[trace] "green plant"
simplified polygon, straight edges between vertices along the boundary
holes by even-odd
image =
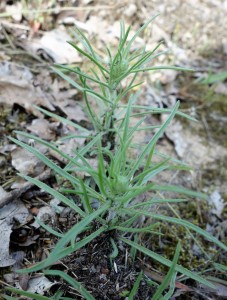
[[[227,78],[227,72],[225,71],[217,73],[216,74],[211,71],[210,71],[208,75],[209,76],[203,77],[202,78],[198,80],[198,82],[204,85],[211,85],[217,83],[219,83],[226,80]]]
[[[86,104],[86,110],[94,130],[89,131],[75,123],[40,108],[36,108],[44,113],[74,127],[81,132],[80,136],[88,135],[86,144],[79,149],[75,150],[74,157],[62,152],[54,142],[50,143],[28,133],[22,132],[15,132],[20,136],[31,138],[37,143],[47,146],[62,156],[67,162],[64,167],[60,167],[34,147],[11,137],[12,141],[34,154],[58,175],[70,183],[71,187],[56,190],[44,183],[23,174],[19,175],[47,192],[75,211],[80,217],[80,221],[63,235],[44,224],[40,223],[47,230],[56,235],[59,239],[48,258],[26,269],[18,270],[19,274],[44,270],[44,274],[60,276],[79,292],[87,299],[95,299],[92,295],[76,281],[65,273],[55,270],[45,270],[59,260],[85,246],[104,232],[116,232],[114,239],[111,235],[110,240],[113,250],[110,254],[111,264],[118,255],[118,244],[121,242],[130,247],[135,258],[137,250],[160,263],[170,268],[166,278],[156,291],[153,299],[161,299],[164,289],[169,286],[169,291],[162,299],[167,299],[172,295],[177,272],[208,286],[213,287],[211,283],[199,274],[186,269],[177,263],[180,252],[180,242],[176,248],[176,252],[172,262],[148,249],[142,244],[138,242],[137,235],[142,233],[159,234],[157,230],[158,222],[163,221],[184,226],[189,230],[201,235],[218,246],[222,249],[227,249],[225,245],[207,232],[185,220],[156,213],[151,209],[158,203],[179,203],[188,199],[177,198],[167,199],[157,196],[160,191],[183,195],[190,197],[207,198],[204,194],[176,186],[163,185],[152,182],[154,177],[165,170],[190,170],[188,166],[174,159],[156,151],[156,143],[172,120],[176,115],[193,120],[192,118],[178,111],[179,102],[171,109],[158,109],[135,104],[139,94],[130,94],[126,105],[121,104],[121,100],[127,96],[133,88],[140,85],[136,80],[139,73],[161,69],[170,69],[183,70],[179,67],[165,67],[149,66],[153,59],[162,53],[155,53],[160,44],[151,51],[146,51],[145,46],[131,53],[131,47],[136,38],[148,25],[155,18],[151,18],[129,39],[130,26],[127,30],[121,21],[121,33],[118,48],[115,55],[107,47],[108,62],[99,56],[94,50],[85,35],[78,28],[74,34],[76,38],[82,45],[83,49],[76,44],[69,42],[73,47],[95,65],[90,74],[85,73],[79,68],[73,68],[69,66],[56,66],[53,70],[82,93]],[[138,145],[132,142],[135,133],[141,130],[152,130],[154,127],[157,131],[146,145]],[[167,120],[159,126],[143,126],[147,115],[161,113],[169,114]],[[154,221],[148,226],[134,227],[134,223],[142,214]],[[142,277],[140,273],[128,298],[132,300],[137,291]],[[31,296],[28,292],[15,290],[11,288],[10,291],[36,299],[48,299],[40,295]],[[144,202],[136,202],[137,197],[148,191],[152,193],[152,197]],[[98,167],[94,168],[89,161],[90,156],[98,158]],[[76,194],[82,204],[82,209],[69,195]],[[131,127],[130,120],[134,116],[141,117],[135,125]],[[95,113],[88,96],[96,100],[97,110]],[[89,175],[86,180],[76,174],[83,171]],[[67,73],[72,73],[78,77],[76,82]],[[51,299],[64,299],[61,293]],[[139,154],[134,158],[132,151],[134,147]],[[78,234],[81,234],[81,239],[77,241]],[[5,299],[15,299],[6,295]],[[158,157],[159,161],[155,162],[154,157]],[[93,226],[95,220],[99,225]],[[94,200],[97,205],[94,209]]]

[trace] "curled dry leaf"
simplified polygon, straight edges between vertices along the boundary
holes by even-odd
[[[41,221],[45,223],[48,221],[48,224],[54,224],[56,216],[56,214],[54,210],[50,207],[48,206],[44,206],[40,208],[38,214],[37,213],[37,218]],[[32,223],[32,226],[36,228],[39,228],[40,226],[37,221],[36,221]]]
[[[73,120],[77,122],[83,121],[88,119],[81,107],[80,105],[73,100],[68,99],[63,102],[56,103],[58,104],[58,105],[66,115],[67,115],[68,119]]]
[[[165,133],[168,138],[174,143],[175,149],[176,152],[179,157],[182,158],[184,157],[185,153],[187,150],[189,145],[187,141],[187,139],[185,139],[185,135],[182,134],[183,130],[182,124],[178,121],[173,120],[171,125],[170,127],[166,129]],[[162,120],[166,118],[166,117],[164,114],[162,117]]]
[[[17,147],[11,154],[12,158],[12,164],[15,169],[22,173],[26,175],[30,175],[35,176],[39,175],[43,172],[45,168],[45,164],[41,161],[34,155],[26,150],[26,149]],[[41,153],[45,153],[47,152],[47,148],[46,147],[37,145],[36,147]]]
[[[125,10],[124,12],[125,16],[130,17],[128,18],[133,17],[134,14],[136,14],[138,8],[137,7],[134,3],[131,3]]]
[[[26,287],[27,292],[35,293],[41,295],[43,295],[46,290],[47,290],[56,283],[51,281],[43,275],[40,276],[32,278],[27,282]],[[21,284],[21,282],[16,281],[15,284],[16,288],[20,289],[20,290],[22,289]]]
[[[208,200],[209,200],[209,203],[212,207],[211,212],[216,215],[220,218],[222,213],[225,206],[224,200],[222,198],[220,194],[216,189],[210,196]]]
[[[73,48],[73,47],[65,42],[72,40],[72,39],[68,34],[63,26],[58,28],[48,32],[45,32],[41,38],[42,39],[35,38],[29,41],[25,41],[24,46],[26,50],[34,55],[40,55],[49,60],[56,63],[63,64],[77,63],[83,61],[78,54]]]
[[[60,213],[64,210],[64,206],[59,205],[61,204],[61,201],[57,200],[59,199],[54,198],[50,201],[50,205],[53,212],[54,211],[56,213]]]
[[[15,272],[16,270],[21,269],[21,268],[23,264],[23,260],[25,256],[25,252],[23,251],[15,251],[17,252],[13,252],[12,255],[16,262],[15,263],[13,267],[15,277],[18,277],[20,286],[23,290],[27,290],[28,286],[29,276],[30,278],[29,274],[20,274],[16,275]],[[13,282],[14,284],[14,281]]]
[[[226,84],[221,82],[222,83],[218,83],[215,88],[216,89],[214,89],[216,93],[220,94],[227,95],[227,88]]]
[[[40,88],[33,85],[33,76],[29,69],[25,67],[17,66],[19,65],[9,62],[0,62],[0,90],[1,88],[0,102],[9,106],[11,106],[15,103],[20,105],[30,112],[37,116],[43,116],[40,112],[33,108],[34,104],[42,106],[54,111],[54,107],[48,99],[48,97]]]
[[[27,218],[29,215],[29,213],[27,209],[22,202],[18,200],[15,200],[10,203],[2,208],[1,207],[0,214],[0,242],[1,240],[0,247],[0,267],[6,267],[14,264],[17,260],[13,259],[9,253],[9,249],[10,237],[12,230],[13,224],[14,226],[15,221],[20,224],[24,224],[26,222]],[[2,195],[6,193],[1,187],[0,192],[1,196]]]
[[[218,298],[216,297],[221,297],[217,299],[226,299],[227,299],[227,282],[223,280],[219,280],[221,281],[219,282],[218,283],[219,279],[212,277],[210,277],[209,280],[215,287],[215,289],[212,289],[203,285],[200,286],[200,289],[196,289],[195,291],[200,295],[203,295],[204,293],[204,292],[211,295],[215,297],[216,298],[208,298],[211,299],[216,299]]]
[[[22,3],[20,2],[16,2],[12,5],[6,5],[5,9],[6,13],[9,13],[13,19],[14,21],[19,22],[21,21],[22,17]]]
[[[5,220],[0,220],[0,238],[1,242],[0,251],[0,267],[6,267],[14,264],[15,262],[14,258],[13,260],[9,253],[9,247],[10,237],[12,230],[12,228],[13,224],[10,224],[7,220],[3,219]]]
[[[156,80],[160,80],[161,83],[165,85],[174,82],[178,74],[179,73],[175,70],[163,70],[165,71],[161,71],[157,73],[156,74]]]
[[[184,128],[181,122],[177,120],[173,120],[170,126],[166,129],[165,133],[166,137],[174,143],[174,147],[176,152],[179,157],[184,159],[185,162],[192,165],[196,168],[204,167],[209,165],[210,169],[214,163],[219,159],[223,160],[226,154],[226,149],[223,145],[217,144],[213,147],[207,148],[207,136],[203,137],[205,136],[195,134],[195,130],[199,128],[204,131],[203,124],[199,123],[191,123],[190,127]],[[166,121],[167,115],[162,115],[161,118],[162,121]]]
[[[45,119],[34,119],[31,125],[27,126],[27,129],[31,131],[34,134],[43,139],[48,140],[53,140],[55,139],[55,135],[52,130],[51,132],[50,125],[50,123]]]
[[[38,277],[30,279],[28,285],[28,290],[26,291],[39,294],[43,295],[42,294],[52,286],[56,283],[54,283],[52,282],[44,276],[43,275]]]

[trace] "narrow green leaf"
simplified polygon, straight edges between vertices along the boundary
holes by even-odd
[[[135,221],[139,218],[138,217],[137,215],[134,216],[130,218],[127,218],[127,220],[120,223],[118,225],[122,227],[134,227],[132,225],[134,221]]]
[[[149,184],[145,186],[136,187],[134,188],[130,188],[129,192],[127,194],[120,198],[120,199],[116,197],[116,202],[118,202],[118,200],[122,200],[121,201],[120,207],[122,207],[123,203],[125,206],[127,202],[133,200],[133,198],[134,198],[139,195],[142,194],[147,191],[152,190],[152,188],[154,184]]]
[[[105,231],[106,231],[106,226],[102,226],[96,231],[75,244],[74,246],[70,245],[71,246],[66,247],[58,253],[57,261],[58,260],[59,260],[66,257],[68,255],[80,249],[90,242]],[[48,257],[47,259],[42,261],[38,263],[33,267],[32,266],[32,270],[30,271],[31,268],[27,269],[21,269],[16,272],[21,273],[35,272],[39,270],[41,270],[50,266],[53,265],[56,260],[56,259],[53,258],[51,261]]]
[[[73,122],[68,119],[62,117],[50,112],[49,111],[35,105],[33,105],[36,109],[44,113],[44,114],[56,119],[57,120],[58,120],[64,124],[72,126],[77,129],[83,131],[90,133],[91,132],[87,129]]]
[[[163,300],[167,300],[171,299],[172,296],[174,292],[176,287],[175,286],[177,274],[177,272],[174,272],[174,273],[171,278],[170,281],[169,286],[169,290],[165,295],[163,298]]]
[[[42,269],[52,264],[66,255],[76,250],[78,247],[82,247],[84,245],[82,242],[83,240],[70,247],[66,248],[62,248],[74,238],[75,239],[77,235],[85,229],[87,225],[88,225],[102,213],[105,211],[107,211],[110,206],[110,203],[107,203],[83,219],[78,223],[73,226],[68,232],[64,234],[63,238],[60,239],[55,246],[55,247],[46,260],[39,263],[34,266],[31,267],[26,269],[21,269],[16,272],[21,273],[25,273],[34,272]],[[84,239],[86,243],[90,241],[92,237],[88,237],[88,239]]]
[[[108,84],[99,80],[95,79],[95,78],[90,76],[85,73],[81,72],[78,68],[73,68],[66,66],[58,64],[55,64],[55,66],[61,69],[69,71],[79,75],[94,82],[106,87],[109,88]]]
[[[55,247],[49,256],[51,258],[58,255],[58,254],[66,244],[68,244],[72,239],[73,238],[75,239],[78,234],[83,231],[86,226],[88,225],[101,214],[109,209],[111,203],[107,202],[104,204],[98,209],[89,215],[85,217],[79,222],[72,227],[72,228],[68,230],[68,232],[64,234],[63,238],[60,239],[57,243]]]
[[[96,59],[87,53],[85,52],[81,49],[75,44],[72,42],[68,42],[69,44],[79,52],[88,58],[102,70],[108,74],[109,74],[109,71],[98,62],[97,59]]]
[[[194,169],[189,166],[189,165],[182,161],[168,155],[160,152],[156,150],[154,150],[154,155],[155,155],[162,158],[168,159],[173,162],[190,169],[191,170],[192,170]]]
[[[83,148],[79,150],[74,152],[75,154],[76,152],[76,156],[73,159],[73,161],[69,162],[64,168],[65,171],[71,170],[69,169],[74,165],[74,161],[78,159],[82,159],[80,158],[82,157],[91,149],[93,145],[95,145],[100,138],[101,134],[98,134],[94,137],[92,137],[91,141],[89,141],[86,145],[85,144]]]
[[[35,218],[36,222],[45,229],[45,230],[54,235],[61,238],[63,237],[63,234],[60,233],[54,230],[54,229],[47,225],[39,219],[36,217]]]
[[[83,204],[84,208],[87,213],[91,213],[92,212],[92,208],[90,204],[89,198],[86,187],[82,179],[79,178],[79,179],[83,193],[84,202]]]
[[[71,199],[69,199],[56,190],[52,188],[46,184],[36,179],[26,175],[21,174],[17,174],[21,177],[37,186],[45,191],[51,195],[55,198],[59,200],[66,205],[70,207],[80,215],[82,216],[86,216],[85,212],[80,209]]]
[[[110,69],[110,81],[112,80],[114,68],[116,64],[118,61],[119,59],[120,63],[124,57],[122,55],[123,51],[122,50],[127,40],[130,30],[130,26],[129,26],[123,38],[122,37],[122,41],[119,44],[118,50],[117,53],[114,58],[111,64]]]
[[[159,14],[157,14],[146,21],[142,27],[138,30],[136,32],[127,45],[126,50],[125,48],[124,55],[126,52],[126,54],[130,52],[130,49],[132,45],[136,38],[137,37],[138,37],[143,30],[148,26],[148,24],[152,22]]]
[[[120,41],[122,41],[122,40],[125,35],[125,25],[123,20],[121,18],[120,23]]]
[[[146,174],[146,173],[143,172],[147,172],[149,168],[154,152],[154,151],[156,144],[154,144],[149,153],[145,164],[144,169],[142,173],[143,175],[139,178],[137,179],[139,180],[138,183],[138,184],[142,184],[143,181]],[[134,179],[137,177],[134,177],[133,181],[137,181]]]
[[[127,71],[127,73],[122,76],[118,79],[120,81],[129,74],[134,72],[132,71],[135,70],[135,69],[140,67],[142,64],[146,63],[146,62],[160,46],[163,42],[160,42],[153,50],[148,52],[144,52],[141,58],[138,59]]]
[[[112,100],[111,102],[108,98],[104,97],[101,95],[97,93],[90,89],[84,89],[84,91],[85,91],[89,94],[93,96],[95,98],[99,100],[101,100],[99,99],[103,100],[104,103],[110,103],[108,104],[112,105]]]
[[[180,219],[166,216],[157,214],[151,213],[147,211],[130,209],[131,210],[123,209],[122,208],[122,213],[127,213],[130,215],[135,215],[136,211],[138,215],[142,215],[154,218],[155,219],[164,221],[181,225],[194,231],[206,238],[208,240],[219,246],[222,249],[226,251],[227,251],[227,246],[206,231],[195,225],[185,220]]]
[[[135,282],[128,298],[128,300],[133,300],[136,295],[138,289],[141,281],[142,280],[143,272],[141,271],[138,276]]]
[[[66,247],[58,253],[58,258],[61,259],[83,247],[87,244],[89,243],[98,236],[99,236],[104,232],[106,231],[108,227],[106,226],[102,226],[97,230],[80,241],[75,243],[75,245],[74,246],[70,245],[71,246]]]
[[[135,248],[146,255],[159,262],[160,263],[169,267],[171,267],[172,263],[171,261],[156,253],[140,245],[125,238],[120,237],[119,239],[126,243],[127,244]],[[186,276],[199,282],[211,288],[215,288],[215,286],[211,283],[199,275],[193,272],[192,272],[185,268],[180,265],[176,265],[175,268],[176,271],[181,273]]]
[[[119,231],[128,232],[136,233],[145,232],[143,233],[149,232],[155,234],[160,234],[160,233],[152,231],[152,229],[154,229],[157,225],[158,224],[154,224],[150,225],[146,227],[136,228],[128,227],[114,226],[110,226],[109,229],[110,230],[114,229]]]
[[[174,107],[171,113],[161,127],[155,134],[151,140],[147,145],[138,158],[133,167],[130,171],[128,175],[129,179],[130,178],[133,176],[141,162],[144,158],[147,153],[150,152],[153,147],[156,143],[157,141],[164,132],[167,127],[170,123],[174,117],[178,109],[179,105],[179,100]]]
[[[180,252],[180,243],[178,242],[175,252],[173,260],[169,270],[167,274],[159,287],[155,293],[152,298],[152,300],[160,300],[161,297],[163,292],[168,286],[170,282],[173,277],[175,278],[176,273],[175,270],[179,256]]]
[[[223,81],[227,79],[227,71],[223,71],[225,72],[220,72],[216,74],[210,74],[206,77],[201,80],[201,78],[199,82],[206,85],[213,84],[217,82],[219,82]]]
[[[4,298],[1,299],[12,300],[18,300],[18,298],[12,297],[7,295],[1,294],[0,295],[0,296]]]
[[[69,83],[78,90],[80,91],[84,91],[84,88],[81,86],[70,77],[63,72],[59,69],[54,67],[51,67],[51,69],[66,81]]]
[[[78,186],[80,185],[79,180],[75,177],[70,174],[63,169],[61,168],[53,162],[43,154],[36,149],[18,140],[11,137],[9,137],[10,140],[24,148],[35,155],[37,157],[58,174],[66,179],[67,179],[74,184],[75,184]],[[102,197],[99,193],[95,192],[95,190],[88,187],[87,189],[90,193],[94,195],[94,197],[99,197],[96,199],[102,198]]]
[[[130,206],[130,210],[131,209],[137,208],[143,206],[148,206],[156,204],[173,203],[177,203],[186,202],[189,200],[185,199],[157,199],[155,198],[149,201],[138,203],[134,205]]]
[[[129,123],[131,112],[131,107],[133,99],[131,96],[130,99],[129,99],[127,108],[123,123],[124,127],[123,132],[123,136],[122,138],[124,142],[128,139],[128,135]]]
[[[79,29],[76,25],[74,30],[72,30],[73,33],[80,42],[84,45],[87,50],[93,57],[93,58],[97,60],[98,59],[97,55],[94,51],[91,44],[88,39],[80,29]],[[81,36],[81,37],[76,33],[76,29],[78,31]]]
[[[136,132],[139,126],[144,122],[146,118],[145,117],[143,118],[136,123],[134,127],[130,129],[127,137],[127,140],[130,140],[135,132]]]
[[[115,242],[111,237],[110,240],[113,250],[111,254],[110,253],[110,258],[111,260],[116,258],[118,255],[118,251],[119,253],[117,246]]]
[[[130,255],[132,259],[133,264],[134,263],[136,258],[137,250],[136,248],[132,246],[130,249]],[[134,237],[134,242],[137,243],[138,243],[139,237],[139,235],[138,234],[134,234],[133,239]]]
[[[171,192],[178,193],[186,195],[193,197],[197,197],[199,198],[206,199],[209,197],[206,194],[199,192],[194,191],[184,188],[176,186],[168,186],[154,185],[153,190],[160,191],[166,191]]]
[[[50,298],[40,295],[25,291],[21,290],[11,287],[8,287],[5,289],[11,292],[13,292],[17,294],[25,296],[32,299],[39,300],[50,300]]]
[[[137,133],[138,131],[142,131],[152,129],[156,129],[162,127],[159,125],[155,125],[153,126],[144,126],[137,129],[136,128]],[[132,129],[131,127],[130,129]]]
[[[13,131],[17,134],[21,136],[23,136],[29,139],[32,139],[37,142],[48,147],[54,151],[67,160],[71,162],[76,164],[76,160],[71,157],[71,156],[60,150],[56,146],[56,145],[50,142],[48,142],[36,136],[25,132],[19,131]]]
[[[142,172],[137,176],[133,178],[132,182],[133,182],[137,185],[143,185],[147,183],[151,178],[158,174],[158,173],[170,168],[172,166],[166,164],[170,160],[168,159],[165,160],[157,164],[150,168],[147,168],[147,165],[149,160],[147,160],[145,167],[143,172]],[[150,159],[149,157],[148,155],[148,159]],[[151,153],[150,151],[149,156]],[[155,145],[154,146],[155,148]]]
[[[69,83],[77,89],[82,92],[86,92],[85,91],[95,97],[95,98],[103,100],[105,102],[113,103],[111,101],[92,90],[87,88],[84,88],[82,87],[78,84],[72,79],[68,76],[63,73],[63,72],[56,68],[53,68],[52,66],[52,68],[55,72],[56,73]]]
[[[181,71],[194,71],[194,69],[181,67],[173,66],[154,66],[154,67],[138,69],[134,69],[130,72],[133,73],[135,73],[149,71],[158,70],[162,70],[167,69]]]
[[[98,185],[103,195],[108,196],[106,190],[106,185],[103,183],[105,182],[107,183],[108,182],[106,176],[106,172],[105,168],[104,159],[101,146],[101,140],[98,146],[98,171],[99,185]]]
[[[214,263],[214,266],[219,270],[222,272],[224,271],[227,272],[227,266],[225,265],[220,264],[218,263]]]
[[[84,100],[86,104],[86,111],[89,118],[96,132],[100,132],[102,129],[101,120],[99,120],[98,116],[95,114],[93,109],[90,104],[87,96],[87,92],[85,91],[84,90],[83,97],[84,95]],[[82,76],[80,76],[80,79],[83,84],[84,88],[88,88],[86,82],[86,78],[82,78]],[[103,92],[105,90],[103,86],[100,86]],[[96,77],[98,78],[97,74]],[[105,94],[104,96],[106,96]]]
[[[132,105],[132,108],[137,109],[143,109],[147,111],[140,113],[132,114],[133,118],[134,116],[138,116],[142,114],[168,114],[172,112],[172,110],[171,109],[161,108],[152,108],[149,106],[136,105]],[[180,111],[178,111],[177,110],[176,115],[181,116],[192,121],[197,122],[199,121],[196,119]],[[124,105],[120,105],[119,107],[121,108],[125,108],[128,106]]]
[[[70,276],[64,272],[63,271],[53,270],[48,270],[44,271],[45,276],[46,275],[59,276],[69,283],[72,287],[76,290],[87,300],[95,300],[95,299],[80,283]]]
[[[126,31],[126,32],[123,33],[122,38],[119,45],[118,52],[118,53],[122,53],[122,50],[126,43],[131,29],[131,26],[129,26]]]

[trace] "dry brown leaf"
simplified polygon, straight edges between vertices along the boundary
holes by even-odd
[[[2,62],[0,65],[0,87],[1,91],[0,98],[0,103],[7,104],[5,105],[11,106],[16,103],[24,107],[28,111],[32,113],[37,116],[42,116],[42,114],[35,109],[31,106],[35,104],[38,105],[43,106],[51,110],[54,110],[54,108],[50,101],[48,100],[48,96],[44,94],[42,90],[38,87],[34,87],[32,82],[33,76],[29,69],[10,62]]]
[[[43,222],[46,223],[47,220],[49,225],[49,223],[54,224],[55,222],[56,214],[54,210],[50,207],[48,206],[44,206],[40,208],[37,217],[38,219]],[[39,223],[36,221],[34,221],[31,225],[36,228],[36,229],[40,227]]]
[[[50,127],[50,123],[45,119],[34,119],[31,125],[27,126],[27,129],[32,133],[43,139],[48,140],[53,140],[55,139],[55,135],[53,131],[51,131]]]
[[[12,5],[6,5],[5,10],[5,12],[10,14],[14,21],[19,22],[21,21],[22,17],[22,3],[20,2],[16,2]]]
[[[35,38],[29,41],[25,41],[23,47],[30,53],[34,55],[41,55],[51,60],[56,63],[63,64],[68,64],[81,62],[82,60],[77,51],[71,46],[66,42],[72,40],[72,39],[64,28],[60,26],[60,27],[48,32],[45,32],[41,38],[42,39]]]
[[[9,249],[10,237],[12,230],[12,228],[16,220],[19,224],[23,224],[26,222],[27,218],[29,215],[29,213],[27,209],[21,201],[17,200],[15,200],[10,203],[2,208],[1,207],[0,214],[0,242],[1,240],[0,247],[0,267],[6,267],[12,265],[16,262],[9,253]],[[1,189],[1,194],[5,194],[2,188]]]
[[[183,128],[182,124],[177,120],[173,120],[170,126],[166,129],[165,134],[174,144],[177,155],[181,158],[183,158],[185,162],[199,168],[204,165],[214,163],[218,158],[222,159],[226,156],[226,151],[225,147],[219,144],[216,144],[215,147],[207,147],[207,138],[200,135],[194,133],[192,128],[193,124],[195,126],[197,131],[199,126],[201,127],[201,123],[190,123],[192,124],[190,128]],[[162,121],[165,121],[168,116],[163,114],[161,117]]]
[[[16,170],[26,175],[36,176],[41,174],[44,170],[45,168],[45,164],[39,159],[34,155],[26,150],[26,149],[17,147],[18,148],[11,152],[12,160],[12,164]],[[40,151],[42,153],[46,153],[47,149],[47,147],[36,145],[36,149]]]
[[[73,100],[68,99],[63,102],[61,102],[57,103],[57,104],[67,116],[70,120],[75,120],[73,121],[79,122],[83,120],[87,120],[88,119],[86,115],[79,104],[78,104]]]
[[[220,218],[221,218],[222,213],[227,203],[224,203],[224,200],[220,194],[218,190],[215,190],[210,196],[208,200],[212,208],[211,207],[211,212],[216,215]]]
[[[30,279],[27,284],[27,292],[35,293],[41,295],[43,295],[45,291],[49,289],[49,288],[55,284],[57,283],[55,282],[51,282],[48,278],[43,275],[42,275]],[[21,289],[20,283],[19,282],[15,282],[15,284],[16,288]]]

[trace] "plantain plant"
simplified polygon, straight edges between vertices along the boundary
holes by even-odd
[[[70,155],[60,150],[56,142],[48,142],[26,132],[15,132],[19,136],[31,139],[50,148],[64,158],[66,162],[63,168],[56,164],[49,158],[38,151],[35,147],[10,137],[11,141],[33,153],[49,167],[57,175],[70,184],[70,188],[61,188],[57,190],[38,180],[22,174],[20,176],[42,189],[75,211],[80,217],[80,221],[63,234],[38,221],[44,228],[57,237],[58,241],[48,257],[44,260],[32,266],[18,271],[18,273],[28,273],[42,270],[44,274],[59,276],[75,289],[86,299],[95,299],[78,281],[61,271],[55,270],[53,264],[83,247],[102,234],[108,232],[116,232],[109,237],[113,250],[110,254],[110,261],[112,265],[118,254],[119,244],[124,243],[135,255],[140,252],[161,264],[170,267],[165,279],[151,298],[156,299],[169,299],[174,291],[176,277],[178,273],[205,285],[214,288],[213,284],[200,275],[185,268],[177,263],[180,252],[180,240],[176,247],[176,251],[172,261],[149,249],[137,239],[139,233],[159,234],[157,227],[160,222],[167,222],[183,226],[189,231],[200,235],[222,249],[227,249],[224,244],[206,231],[187,221],[155,212],[154,207],[160,203],[178,203],[193,198],[207,198],[204,194],[193,191],[177,186],[154,183],[153,178],[165,170],[186,170],[190,169],[187,165],[156,150],[156,144],[174,117],[179,116],[195,121],[193,118],[179,111],[179,102],[171,109],[161,109],[135,104],[140,94],[132,92],[142,84],[138,81],[138,74],[159,69],[187,70],[181,67],[169,66],[152,66],[152,60],[164,52],[157,52],[160,43],[152,51],[147,51],[145,47],[140,47],[135,52],[131,50],[135,40],[156,16],[148,20],[130,39],[130,27],[126,29],[124,23],[120,23],[120,35],[118,47],[116,51],[106,48],[107,60],[98,55],[83,32],[76,27],[74,34],[76,42],[69,42],[75,49],[94,65],[88,73],[83,72],[79,67],[57,65],[53,68],[55,72],[83,94],[86,112],[94,129],[90,130],[41,108],[37,107],[43,113],[73,127],[78,131],[77,138],[87,136],[84,146],[75,150],[74,155]],[[139,145],[133,142],[134,135],[143,130],[149,131],[154,129],[155,133],[148,143]],[[157,126],[145,126],[146,117],[152,114],[168,114],[165,122]],[[9,288],[10,291],[34,299],[50,299],[44,296],[32,294],[28,292]],[[147,226],[142,225],[135,227],[135,221],[142,215],[152,220],[151,225]],[[136,294],[143,275],[141,271],[128,298],[133,299]],[[157,196],[166,191],[174,194],[178,193],[181,197],[166,198]],[[139,196],[147,192],[151,194],[150,199],[142,202],[137,201]],[[97,168],[93,167],[90,162],[89,157],[95,157],[98,162]],[[60,292],[51,299],[65,299]],[[130,120],[134,117],[139,118],[136,124],[132,126]],[[78,195],[79,202],[74,201],[71,195]],[[81,172],[86,173],[86,179],[80,176]],[[7,300],[16,298],[4,295]],[[83,238],[77,240],[79,233]],[[131,150],[136,148],[136,154]],[[159,157],[158,163],[154,158]],[[127,103],[123,104],[123,98]],[[69,135],[67,138],[75,138]]]

